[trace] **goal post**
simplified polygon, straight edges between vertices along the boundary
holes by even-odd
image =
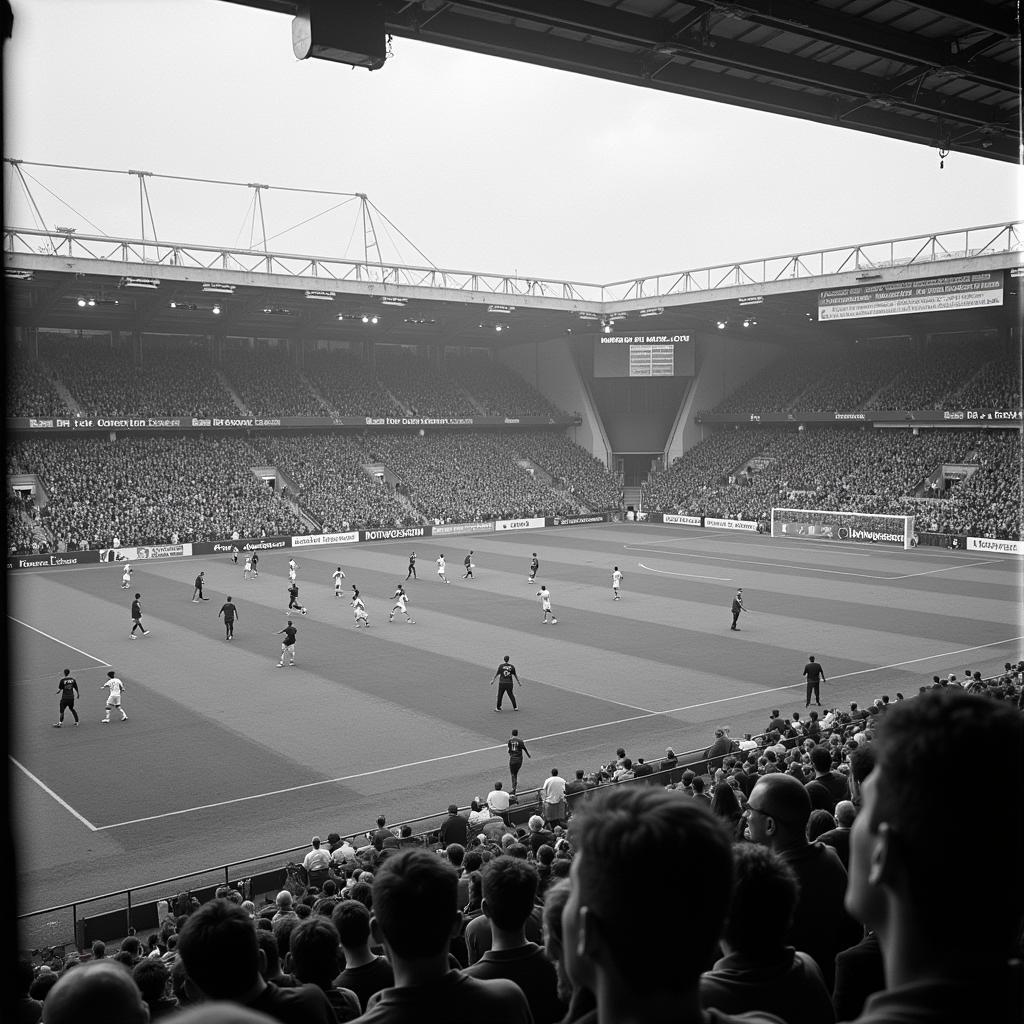
[[[916,546],[913,515],[899,515],[772,507],[771,512],[771,536],[790,539],[794,538],[892,544],[898,544],[908,550]]]

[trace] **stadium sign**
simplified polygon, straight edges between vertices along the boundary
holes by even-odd
[[[903,534],[849,527],[838,528],[837,535],[840,540],[852,540],[862,542],[872,542],[895,543],[903,547],[905,539]]]
[[[291,547],[312,546],[358,542],[359,538],[358,530],[348,532],[311,535],[293,536],[291,540]]]
[[[1001,271],[987,271],[921,280],[901,280],[819,291],[818,321],[832,321],[1003,305],[1003,276]]]
[[[732,530],[738,530],[756,532],[757,528],[757,521],[736,520],[704,517],[704,524],[705,528]]]
[[[967,536],[967,549],[971,551],[979,551],[1014,554],[1024,554],[1024,540],[980,538]]]
[[[665,513],[662,517],[662,521],[669,524],[691,526],[699,527],[704,525],[704,517]]]
[[[192,544],[168,544],[166,545],[149,545],[100,549],[99,558],[100,562],[115,561],[125,562],[134,560],[159,559],[177,557],[190,557],[192,553]]]
[[[563,526],[582,525],[598,523],[604,523],[608,521],[607,515],[592,515],[588,516],[566,517],[551,517],[550,522],[546,523],[550,526]]]
[[[521,530],[542,528],[546,525],[546,521],[544,517],[535,517],[513,520],[499,520],[494,523],[495,531],[514,530]]]
[[[376,529],[359,531],[361,541],[407,538],[429,536],[431,527],[417,527],[412,528]]]
[[[236,548],[241,551],[255,551],[285,548],[290,546],[291,537],[273,537],[254,540],[244,539],[213,543],[208,550],[214,553],[229,552]]]
[[[951,422],[970,422],[974,425],[983,426],[1022,423],[1022,412],[1018,409],[975,408],[951,410],[837,410],[829,412],[788,412],[702,413],[694,419],[699,423],[723,423],[804,424],[844,422],[848,421],[867,424],[936,425]]]
[[[433,525],[431,529],[432,536],[448,536],[490,532],[494,532],[494,522],[476,522],[474,523],[450,524]]]
[[[11,570],[54,566],[63,567],[91,563],[99,563],[99,551],[89,551],[17,556],[8,556],[6,560],[6,569]]]

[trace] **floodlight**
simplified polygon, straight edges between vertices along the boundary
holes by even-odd
[[[211,311],[215,315],[220,315],[221,311],[221,308],[219,304],[214,304]]]
[[[84,297],[79,297],[77,301],[77,305],[81,308],[86,306],[86,301]]]
[[[204,283],[202,286],[202,292],[207,293],[233,295],[235,291],[235,286],[230,284]]]
[[[121,282],[122,286],[129,287],[151,289],[157,289],[160,285],[160,279],[135,277],[124,277]]]

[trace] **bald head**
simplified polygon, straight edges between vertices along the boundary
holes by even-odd
[[[43,1024],[75,1024],[84,1020],[103,1021],[107,1024],[146,1024],[149,1020],[148,1010],[129,972],[120,964],[105,959],[80,965],[60,978],[50,991],[46,999],[43,1014]]]
[[[838,826],[842,828],[850,828],[855,820],[857,812],[856,808],[852,801],[846,800],[836,803],[835,815]]]
[[[803,833],[811,812],[811,801],[803,784],[791,776],[783,773],[772,773],[760,778],[751,793],[749,803],[765,815],[769,815],[774,819],[779,830],[787,833],[796,832]]]

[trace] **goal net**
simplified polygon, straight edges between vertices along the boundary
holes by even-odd
[[[777,508],[771,508],[771,537],[835,540],[868,543],[899,544],[906,549],[916,546],[913,515],[896,515],[859,513],[824,510]]]

